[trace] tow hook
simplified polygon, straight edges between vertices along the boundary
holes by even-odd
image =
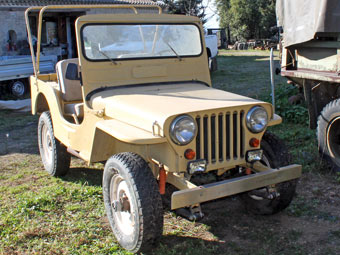
[[[267,199],[272,200],[280,196],[280,193],[274,188],[270,188],[266,187],[266,188],[259,189],[251,191],[248,193],[250,197],[256,200],[260,200]]]
[[[199,204],[193,206],[184,208],[180,208],[176,210],[176,214],[180,216],[189,220],[190,221],[197,221],[201,220],[204,216],[204,214],[202,213],[200,205]]]

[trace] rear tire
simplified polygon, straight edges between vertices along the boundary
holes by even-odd
[[[272,199],[260,197],[256,194],[270,195],[269,190],[268,192],[269,187],[267,187],[255,190],[242,194],[241,197],[247,210],[252,213],[262,215],[269,215],[277,213],[285,209],[291,202],[295,194],[297,180],[293,180],[276,184],[275,185],[275,190],[280,195]],[[291,157],[284,143],[280,139],[270,132],[266,132],[263,137],[261,143],[261,149],[263,149],[264,154],[262,163],[272,168],[276,168],[285,166],[290,165]]]
[[[146,161],[137,154],[125,152],[117,154],[108,159],[105,165],[103,177],[103,191],[105,208],[113,232],[117,240],[122,247],[134,253],[148,250],[154,245],[161,236],[163,231],[163,213],[162,202],[157,183]]]
[[[332,101],[324,107],[318,119],[317,133],[318,145],[319,151],[323,158],[330,162],[333,169],[340,171],[340,99]]]
[[[70,164],[71,156],[67,151],[66,147],[63,145],[54,137],[53,128],[51,117],[49,111],[42,113],[39,119],[38,128],[38,139],[39,149],[43,164],[46,171],[52,176],[62,176],[66,175],[69,169]]]

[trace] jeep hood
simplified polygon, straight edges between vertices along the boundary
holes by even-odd
[[[152,126],[156,121],[163,129],[165,121],[170,117],[188,113],[197,113],[204,111],[216,109],[250,105],[263,105],[267,103],[246,97],[212,88],[201,83],[194,83],[168,84],[147,85],[116,87],[108,88],[93,95],[89,101],[89,105],[95,110],[104,110],[106,116],[145,130],[152,132]],[[272,116],[271,111],[268,116]]]

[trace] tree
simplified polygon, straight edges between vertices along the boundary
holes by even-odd
[[[223,27],[229,27],[229,20],[230,20],[228,16],[229,14],[230,4],[230,0],[215,0],[218,12],[220,19],[220,26]]]
[[[199,17],[203,22],[207,21],[204,19],[205,15],[205,10],[206,6],[203,5],[203,0],[163,0],[163,1],[168,7],[168,12],[172,14],[183,14],[188,15],[195,16]]]
[[[272,36],[273,34],[270,29],[271,27],[275,26],[276,22],[275,13],[275,0],[216,0],[218,11],[220,18],[220,26],[223,27],[230,28],[232,36],[237,40],[257,39],[262,38],[267,38]]]
[[[276,27],[276,1],[274,0],[262,0],[262,4],[259,8],[260,15],[261,17],[261,21],[259,25],[260,27],[260,37],[267,38],[272,37],[273,33],[271,28]]]
[[[219,19],[220,27],[226,29],[227,37],[228,44],[232,43],[231,42],[230,27],[229,18],[230,0],[215,0],[216,5],[219,16]]]

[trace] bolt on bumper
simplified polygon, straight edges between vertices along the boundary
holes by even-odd
[[[302,166],[294,164],[276,169],[270,169],[266,171],[258,173],[213,183],[200,186],[194,188],[177,191],[172,194],[171,205],[171,210],[192,205],[236,194],[283,182],[299,178],[302,173]]]

